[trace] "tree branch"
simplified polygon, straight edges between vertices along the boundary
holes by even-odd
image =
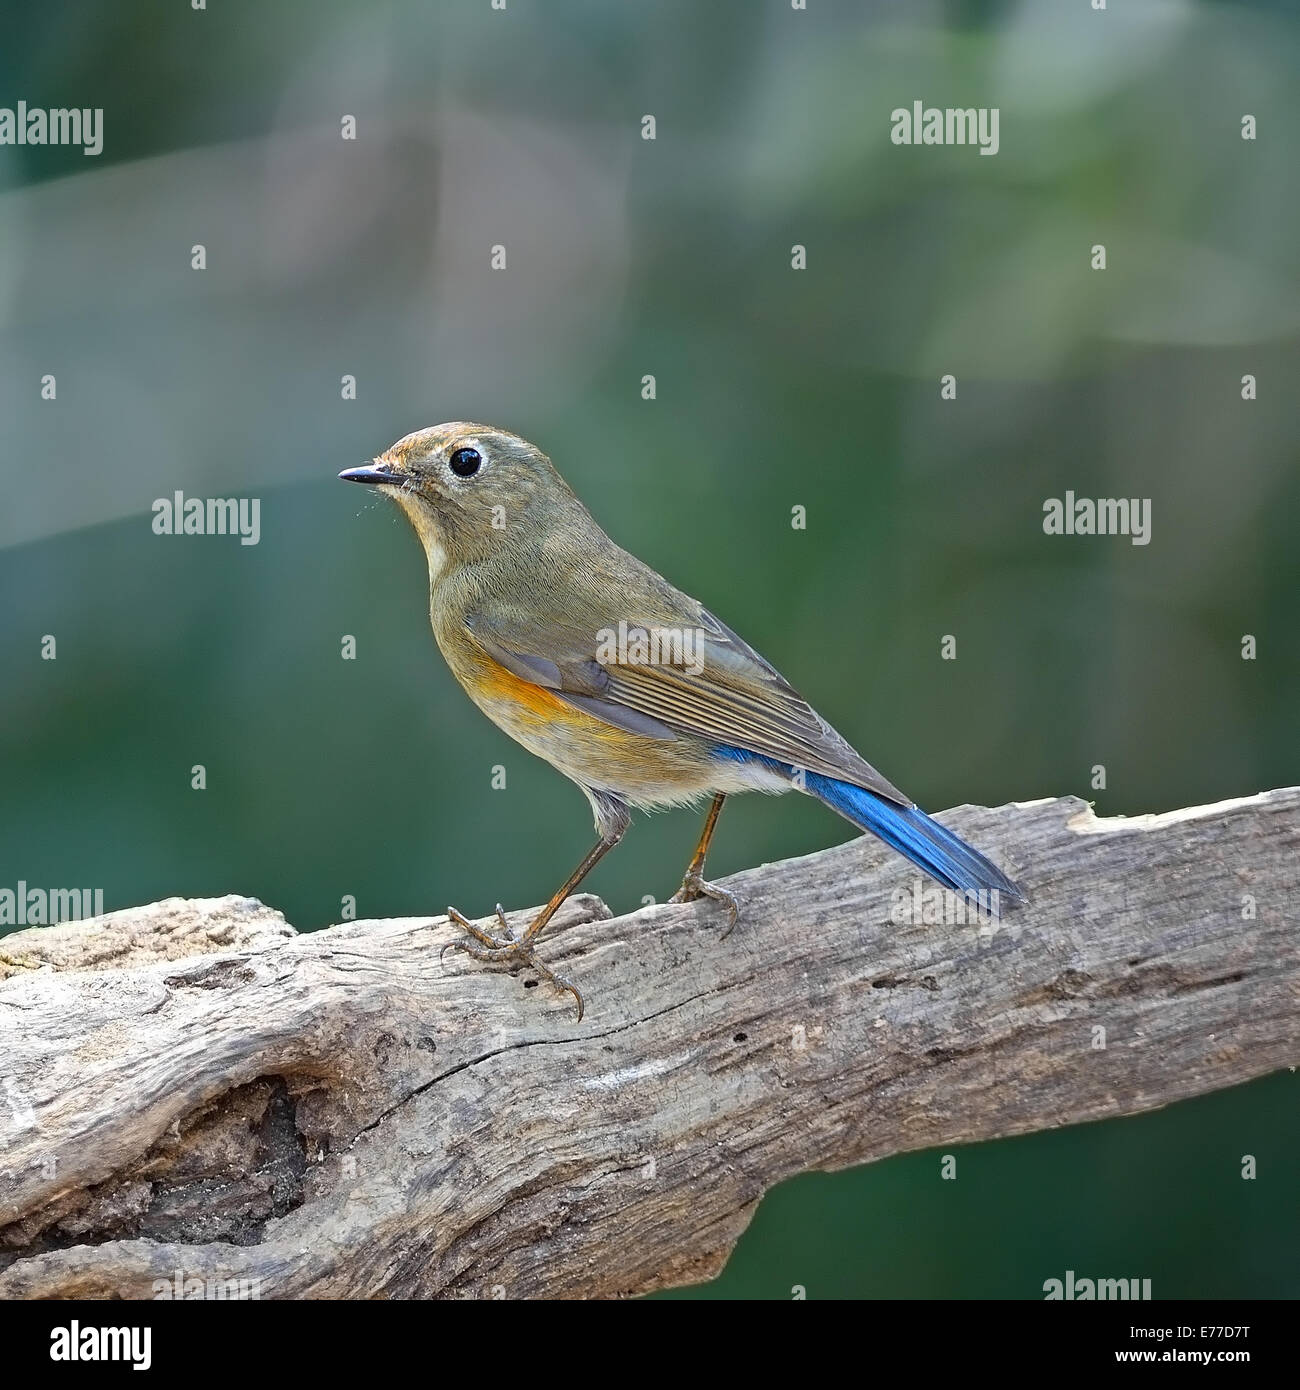
[[[724,941],[717,904],[657,905],[616,920],[589,894],[571,899],[543,940],[544,958],[585,990],[587,1019],[532,972],[483,967],[440,949],[460,936],[442,917],[349,923],[299,936],[277,914],[246,898],[163,903],[0,940],[0,1223],[0,1297],[146,1297],[244,1279],[261,1297],[619,1296],[715,1276],[766,1190],[792,1174],[1150,1109],[1298,1063],[1300,788],[1158,816],[1099,820],[1077,799],[955,810],[941,818],[999,860],[1030,891],[1031,903],[994,923],[900,921],[925,884],[872,838],[732,877],[742,922]]]

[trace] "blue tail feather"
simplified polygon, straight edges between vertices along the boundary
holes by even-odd
[[[862,829],[871,832],[946,887],[962,894],[995,891],[1012,901],[1023,902],[1027,900],[1022,890],[987,858],[917,807],[904,807],[851,783],[805,770],[802,788]],[[736,761],[757,760],[791,774],[794,769],[740,749],[718,748],[720,754]]]
[[[872,832],[946,887],[962,893],[995,890],[1012,901],[1026,901],[1022,890],[983,855],[917,807],[904,808],[855,785],[813,773],[805,773],[805,789],[864,830]]]

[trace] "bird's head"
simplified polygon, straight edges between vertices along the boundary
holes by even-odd
[[[339,478],[380,488],[402,507],[423,543],[434,575],[448,562],[470,561],[491,555],[505,538],[541,537],[570,515],[586,513],[544,453],[526,440],[505,430],[468,422],[448,422],[406,435],[366,465],[342,471]]]

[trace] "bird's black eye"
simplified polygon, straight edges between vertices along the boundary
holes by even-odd
[[[451,454],[449,461],[450,468],[458,477],[472,477],[481,467],[482,459],[480,454],[477,450],[470,448],[460,448]]]

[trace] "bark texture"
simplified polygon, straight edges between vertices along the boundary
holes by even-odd
[[[1007,867],[1032,898],[997,921],[933,921],[942,900],[897,857],[869,838],[727,879],[742,906],[740,927],[724,941],[717,904],[659,905],[616,919],[590,894],[572,898],[543,938],[542,955],[587,994],[587,1018],[530,970],[480,966],[440,949],[460,935],[443,917],[355,922],[300,936],[278,914],[247,898],[165,902],[0,939],[0,1297],[153,1297],[160,1287],[232,1294],[241,1280],[261,1297],[619,1297],[714,1276],[770,1186],[796,1173],[1150,1109],[1298,1063],[1300,788],[1157,816],[1101,820],[1074,798],[953,811],[940,817]]]

